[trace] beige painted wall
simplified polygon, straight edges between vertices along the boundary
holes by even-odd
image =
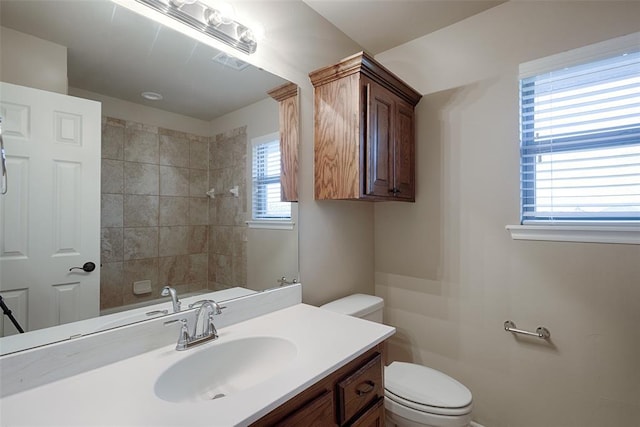
[[[417,109],[417,195],[415,204],[377,204],[375,208],[375,269],[376,293],[386,299],[385,321],[399,329],[390,346],[390,357],[426,364],[447,373],[466,384],[474,392],[474,419],[488,427],[631,426],[640,423],[640,246],[551,242],[513,241],[503,226],[519,222],[518,63],[640,30],[640,2],[601,2],[511,2],[379,55],[378,59],[425,94]],[[525,330],[544,325],[551,331],[551,343],[515,337],[503,330],[503,322],[509,318]]]
[[[0,80],[5,82],[65,94],[67,93],[67,48],[63,46],[4,27],[0,27]]]

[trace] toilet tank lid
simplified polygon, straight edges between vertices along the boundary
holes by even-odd
[[[340,313],[357,317],[365,316],[383,308],[384,304],[384,300],[382,298],[375,296],[363,294],[354,294],[331,302],[321,306],[321,308]]]

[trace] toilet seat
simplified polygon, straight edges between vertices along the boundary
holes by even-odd
[[[403,406],[425,413],[448,416],[460,416],[470,414],[472,407],[472,396],[470,391],[461,383],[441,372],[421,365],[401,362],[394,362],[385,368],[385,397]]]

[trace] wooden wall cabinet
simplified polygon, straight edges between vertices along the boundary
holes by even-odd
[[[415,157],[414,108],[422,96],[364,52],[360,52],[336,64],[310,73],[310,78],[314,88],[314,151],[315,199],[354,199],[415,201]]]
[[[281,201],[286,202],[298,202],[298,158],[299,136],[299,115],[298,86],[293,83],[287,83],[268,92],[269,95],[279,103],[280,153],[281,151]]]
[[[306,426],[304,427],[353,426],[371,427],[384,425],[383,343],[382,343],[367,352],[316,383],[251,425],[251,427],[264,427],[268,426],[289,427]]]

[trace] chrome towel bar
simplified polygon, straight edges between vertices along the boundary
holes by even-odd
[[[541,326],[537,328],[535,332],[526,331],[526,330],[517,329],[515,324],[512,320],[508,320],[504,322],[504,327],[505,331],[513,333],[521,334],[535,337],[546,340],[550,338],[550,331],[546,328]]]

